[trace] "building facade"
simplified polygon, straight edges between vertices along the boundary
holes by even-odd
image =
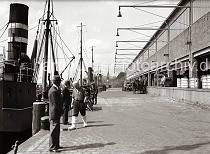
[[[210,0],[182,0],[163,23],[136,57],[126,70],[126,79],[129,80],[137,79],[142,76],[147,76],[149,86],[158,87],[160,86],[161,79],[164,75],[170,82],[165,86],[174,87],[185,88],[206,89],[210,88]]]

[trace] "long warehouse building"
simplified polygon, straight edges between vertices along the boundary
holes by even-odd
[[[148,92],[153,94],[176,98],[181,100],[194,102],[208,104],[208,98],[210,98],[210,0],[181,0],[177,6],[165,21],[150,39],[148,42],[131,63],[126,70],[126,79],[130,81],[137,79],[140,77],[145,76],[148,80]],[[162,87],[161,81],[164,75],[165,79],[165,83]]]

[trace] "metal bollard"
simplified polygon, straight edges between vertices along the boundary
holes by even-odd
[[[19,143],[18,139],[12,147],[13,150],[14,148],[14,154],[17,154]]]
[[[41,117],[41,129],[46,130],[50,130],[49,116],[43,116],[45,117]]]

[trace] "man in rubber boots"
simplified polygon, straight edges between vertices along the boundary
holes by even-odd
[[[80,113],[82,117],[83,125],[83,127],[86,127],[87,126],[86,113],[86,104],[84,102],[85,94],[84,96],[84,91],[82,87],[80,87],[78,82],[74,82],[73,85],[74,89],[73,90],[72,96],[73,100],[72,107],[72,123],[71,127],[67,128],[70,130],[76,129],[76,124],[77,118],[79,114]]]

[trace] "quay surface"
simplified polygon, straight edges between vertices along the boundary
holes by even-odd
[[[99,94],[98,104],[95,107],[95,111],[92,112],[88,111],[88,122],[89,126],[86,128],[82,128],[81,118],[79,120],[78,129],[71,131],[61,131],[61,146],[65,147],[58,152],[64,154],[126,154],[196,154],[200,153],[205,154],[210,154],[210,113],[208,109],[202,109],[192,105],[179,102],[166,98],[147,95],[145,94],[134,94],[131,92],[122,92],[121,89],[108,89],[108,91]],[[18,147],[18,154],[46,154],[50,153],[48,150],[48,139],[49,131],[41,131]],[[66,128],[69,126],[61,125],[61,128]]]

